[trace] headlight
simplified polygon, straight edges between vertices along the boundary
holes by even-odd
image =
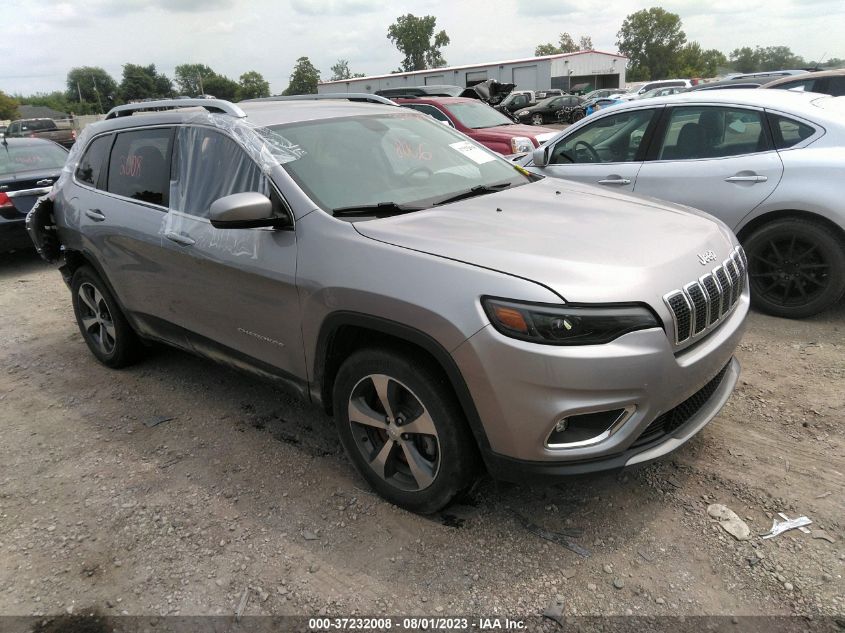
[[[530,114],[531,113],[527,110],[522,110],[517,113],[517,116],[520,117],[526,116]]]
[[[511,137],[511,153],[513,154],[530,152],[534,150],[534,146],[531,140],[526,137]]]
[[[661,327],[657,319],[647,308],[638,305],[578,306],[523,303],[493,298],[483,298],[482,303],[488,318],[497,330],[508,337],[550,345],[585,345],[606,343],[632,331],[657,327]]]

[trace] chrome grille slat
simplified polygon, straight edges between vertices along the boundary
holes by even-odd
[[[663,298],[672,316],[674,331],[674,344],[679,345],[702,336],[718,326],[732,311],[745,289],[747,272],[747,257],[739,245],[724,261],[699,279],[683,286],[682,290],[674,290],[666,294]]]

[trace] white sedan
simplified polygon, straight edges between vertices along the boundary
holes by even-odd
[[[621,104],[573,125],[520,161],[524,167],[538,174],[596,184],[606,188],[659,198],[704,210],[722,220],[736,232],[748,255],[752,301],[758,309],[779,316],[797,318],[813,315],[838,302],[845,293],[845,98],[774,90],[715,90],[680,94]]]

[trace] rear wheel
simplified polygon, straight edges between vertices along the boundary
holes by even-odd
[[[100,277],[89,266],[83,266],[74,273],[71,284],[73,307],[78,325],[84,339],[90,350],[99,361],[112,368],[124,367],[136,361],[141,352],[141,343],[122,313],[117,303]]]
[[[790,218],[771,222],[760,228],[745,240],[744,246],[749,262],[749,277],[752,304],[759,310],[777,316],[789,318],[801,318],[814,315],[832,306],[845,295],[845,246],[841,238],[819,223],[797,218]]]
[[[340,438],[348,455],[360,473],[378,493],[390,502],[415,512],[430,513],[442,509],[473,482],[476,472],[476,453],[474,443],[463,416],[452,395],[434,369],[390,350],[361,350],[347,359],[338,372],[334,389],[334,412]]]

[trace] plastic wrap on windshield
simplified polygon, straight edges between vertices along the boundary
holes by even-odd
[[[273,166],[290,162],[301,158],[306,152],[297,145],[287,140],[284,136],[265,127],[259,126],[251,122],[247,119],[212,113],[197,113],[187,122],[191,124],[209,125],[225,131],[238,141],[241,146],[255,162],[259,164],[264,172],[269,173]]]

